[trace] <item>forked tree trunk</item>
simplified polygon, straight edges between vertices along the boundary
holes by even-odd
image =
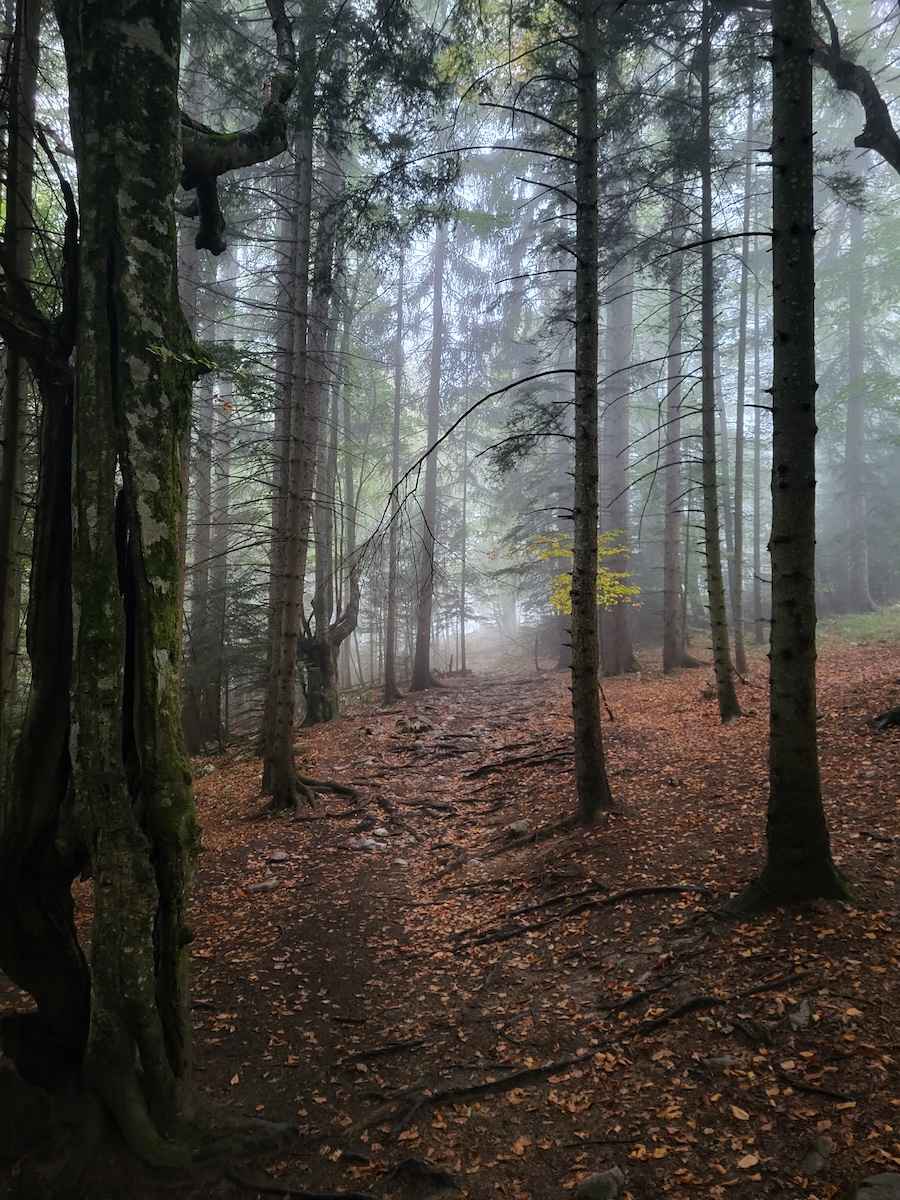
[[[575,277],[575,353],[573,563],[571,592],[572,694],[575,776],[577,796],[576,818],[585,825],[595,825],[614,806],[605,767],[600,716],[599,688],[600,682],[597,607],[598,516],[598,183],[598,81],[599,25],[595,0],[579,0],[576,10],[577,94]]]
[[[828,897],[848,899],[850,894],[831,857],[829,836],[823,809],[817,747],[815,566],[815,355],[812,76],[811,13],[809,0],[772,0],[773,45],[773,447],[771,556],[773,597],[770,664],[769,794],[766,837],[767,855],[763,873],[737,898],[736,907],[742,909]]]

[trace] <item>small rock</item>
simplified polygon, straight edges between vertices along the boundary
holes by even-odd
[[[364,851],[375,849],[379,845],[374,838],[360,837],[353,840],[350,844],[352,849]]]
[[[508,824],[507,828],[510,833],[516,836],[521,836],[528,832],[531,828],[531,820],[524,818]]]
[[[799,1173],[804,1176],[811,1176],[821,1171],[828,1159],[835,1149],[835,1143],[825,1135],[820,1135],[810,1143],[799,1168]]]
[[[810,1002],[808,998],[804,998],[800,1003],[789,1015],[789,1022],[791,1026],[795,1031],[805,1028],[810,1024],[812,1013]]]
[[[476,867],[482,865],[480,860],[476,858],[471,858],[466,860],[464,864],[467,867]]]
[[[574,1200],[614,1200],[624,1183],[624,1174],[620,1168],[614,1167],[606,1171],[588,1176],[578,1185],[573,1194]]]
[[[900,1200],[900,1175],[893,1173],[886,1173],[869,1177],[863,1180],[853,1195],[851,1200]]]
[[[422,717],[414,716],[405,720],[401,719],[396,722],[400,728],[408,732],[415,733],[422,733],[435,729],[434,723]]]
[[[389,836],[389,830],[383,826],[379,826],[372,830],[373,836],[377,838],[385,838]]]
[[[272,891],[278,886],[278,881],[275,877],[270,875],[260,882],[250,885],[247,890],[253,893]]]
[[[279,863],[287,861],[289,859],[289,855],[286,851],[279,849],[270,852],[267,858],[267,863]]]
[[[215,769],[212,763],[207,763],[200,769],[200,774],[203,776],[208,776],[212,774]]]
[[[393,864],[404,867],[409,866],[409,860],[401,857],[393,859]]]
[[[732,1055],[727,1055],[703,1058],[701,1061],[703,1066],[716,1073],[722,1073],[736,1065],[736,1060]]]

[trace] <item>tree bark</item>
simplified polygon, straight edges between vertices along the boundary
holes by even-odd
[[[711,17],[709,0],[704,0],[702,40],[699,52],[700,96],[701,251],[702,274],[701,295],[702,481],[707,588],[717,696],[721,720],[726,723],[741,715],[732,669],[721,553],[716,444],[714,275],[712,204],[712,166],[710,108]]]
[[[441,224],[436,231],[433,262],[433,302],[432,341],[427,408],[426,457],[419,560],[415,647],[410,691],[422,691],[434,685],[431,669],[432,616],[434,589],[436,524],[437,516],[437,441],[439,432],[441,377],[444,331],[443,299],[444,269],[448,239],[447,227]]]
[[[847,288],[848,320],[848,339],[847,356],[848,378],[843,489],[846,545],[846,584],[845,601],[849,612],[866,612],[875,609],[869,585],[869,560],[866,513],[866,411],[867,405],[865,323],[865,219],[863,211],[854,207],[850,212],[850,273]],[[861,154],[860,170],[864,169],[867,155]]]
[[[6,387],[2,410],[2,459],[0,463],[0,789],[8,784],[12,727],[16,710],[22,579],[20,544],[23,509],[21,489],[23,478],[23,452],[26,433],[28,380],[24,362],[15,344],[6,346]],[[9,93],[8,109],[9,118],[3,249],[18,281],[31,277],[34,175],[34,123],[40,47],[38,38],[41,18],[40,0],[17,0],[8,85]],[[10,300],[14,300],[14,285],[7,285]]]
[[[400,458],[400,421],[402,405],[403,365],[403,345],[404,259],[402,250],[398,272],[393,361],[394,369],[391,462],[390,524],[388,550],[388,569],[384,663],[384,705],[392,704],[400,697],[396,667],[397,645],[398,568],[400,503],[398,494]]]
[[[604,558],[604,566],[614,573],[626,572],[628,567],[629,511],[628,478],[634,275],[629,246],[621,245],[618,250],[622,257],[612,272],[606,294],[606,336],[604,406],[600,448],[601,470],[601,528],[614,534],[616,545],[622,546],[625,552]],[[628,621],[628,602],[620,601],[599,613],[602,671],[606,675],[614,676],[641,669],[634,654]],[[628,219],[626,240],[632,239],[632,221]]]
[[[734,489],[734,516],[732,590],[731,596],[734,632],[735,664],[739,673],[746,674],[748,668],[744,634],[744,493],[745,437],[744,432],[748,345],[750,231],[751,227],[753,173],[751,160],[753,135],[755,123],[755,71],[751,71],[750,88],[747,104],[747,118],[744,143],[745,154],[742,250],[739,291],[738,341]]]
[[[577,797],[576,820],[592,826],[614,807],[605,766],[600,718],[599,686],[600,680],[597,609],[598,514],[598,241],[598,79],[599,33],[597,0],[579,0],[576,7],[577,93],[575,276],[575,354],[573,560],[571,595],[572,689],[575,776]]]
[[[680,247],[684,239],[684,225],[683,180],[679,177],[675,182],[675,192],[672,202],[673,250],[669,262],[668,293],[668,354],[666,387],[665,456],[664,581],[663,647],[663,670],[667,673],[677,670],[689,661],[685,645],[683,611],[683,590],[680,548],[683,504],[684,500],[682,471],[681,416],[684,370],[684,359],[682,335],[683,317],[683,255]]]
[[[178,301],[172,194],[181,169],[180,115],[177,102],[180,4],[164,0],[136,24],[126,0],[58,0],[57,13],[66,50],[81,216],[79,315],[75,376],[73,477],[75,524],[72,597],[76,618],[71,742],[76,817],[90,851],[94,896],[90,1030],[85,1067],[86,1079],[114,1115],[133,1150],[164,1161],[180,1157],[164,1139],[177,1131],[189,1099],[190,1036],[185,919],[198,842],[189,770],[181,728],[178,682],[180,445],[190,406],[194,348]],[[91,30],[90,53],[83,43],[85,29]]]
[[[770,672],[769,795],[766,840],[767,855],[763,873],[736,900],[741,909],[827,897],[847,899],[850,891],[834,865],[822,802],[817,746],[815,562],[815,311],[811,12],[809,0],[773,0],[773,362],[772,587],[773,591]]]

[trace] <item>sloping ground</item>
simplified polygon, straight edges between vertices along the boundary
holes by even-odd
[[[197,789],[204,843],[195,899],[196,1077],[200,1120],[219,1127],[256,1121],[296,1123],[275,1147],[209,1165],[175,1193],[195,1198],[336,1193],[402,1198],[432,1195],[537,1200],[563,1195],[585,1175],[618,1164],[632,1200],[837,1196],[851,1180],[900,1168],[897,962],[898,730],[876,733],[866,718],[899,702],[900,645],[849,648],[821,659],[820,694],[823,781],[836,856],[857,892],[858,908],[824,904],[737,923],[717,910],[761,866],[766,784],[765,660],[759,658],[740,693],[747,717],[723,729],[707,691],[708,671],[605,681],[614,720],[604,724],[612,786],[623,811],[605,828],[509,849],[509,824],[524,818],[539,826],[573,808],[567,679],[555,673],[461,679],[377,713],[373,706],[304,736],[302,759],[309,773],[355,784],[360,808],[330,795],[310,821],[245,820],[258,806],[259,764],[236,755],[199,764]],[[125,1178],[121,1163],[107,1163],[82,1185],[84,1197],[169,1195],[178,1181]],[[811,1144],[824,1136],[825,1163],[807,1157]],[[258,1137],[272,1141],[275,1127],[260,1123]]]

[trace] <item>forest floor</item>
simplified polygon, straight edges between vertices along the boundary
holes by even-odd
[[[766,795],[766,659],[757,656],[739,694],[746,716],[721,727],[707,669],[604,681],[614,719],[603,721],[610,779],[621,812],[604,827],[510,849],[510,824],[527,818],[535,829],[574,808],[567,675],[498,667],[401,700],[387,711],[359,702],[334,724],[303,732],[298,757],[311,774],[357,786],[363,813],[330,795],[308,820],[246,820],[259,806],[260,763],[241,751],[195,762],[203,845],[193,904],[197,1117],[209,1127],[254,1129],[267,1148],[207,1164],[186,1182],[138,1170],[117,1154],[94,1166],[78,1194],[86,1200],[178,1196],[197,1199],[334,1194],[410,1200],[432,1196],[477,1200],[559,1200],[585,1176],[618,1165],[626,1176],[619,1200],[836,1197],[867,1175],[900,1170],[900,996],[898,992],[900,728],[878,733],[868,719],[900,701],[900,643],[828,647],[820,659],[821,763],[834,854],[856,891],[856,906],[822,903],[740,922],[722,915],[721,907],[761,867]]]

